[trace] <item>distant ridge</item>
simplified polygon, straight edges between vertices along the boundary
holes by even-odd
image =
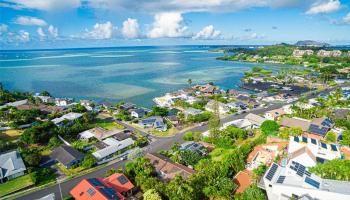
[[[302,40],[304,41],[299,41],[294,44],[297,46],[302,46],[317,47],[327,47],[331,45],[327,43],[320,42],[309,40]]]

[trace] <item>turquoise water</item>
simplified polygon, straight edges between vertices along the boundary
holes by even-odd
[[[73,97],[79,99],[93,99],[97,100],[104,99],[112,101],[124,100],[148,107],[153,104],[152,99],[165,93],[179,89],[187,86],[187,81],[190,77],[194,83],[205,83],[212,81],[224,89],[237,88],[241,77],[245,71],[249,71],[252,67],[258,65],[253,63],[247,63],[220,61],[215,59],[222,53],[213,53],[208,51],[209,47],[193,46],[176,46],[174,47],[133,47],[53,50],[13,51],[0,51],[0,80],[7,89],[14,90],[36,92],[46,90],[58,97]],[[283,65],[273,64],[258,64],[268,69],[277,70]]]

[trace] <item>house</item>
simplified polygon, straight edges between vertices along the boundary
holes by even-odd
[[[215,104],[217,104],[219,113],[223,114],[229,112],[230,110],[226,105],[226,104],[219,102],[215,102],[215,100],[210,100],[212,101],[209,101],[205,107],[206,110],[211,112],[215,112],[214,111]]]
[[[177,175],[179,175],[183,177],[183,178],[187,178],[196,172],[192,169],[180,164],[176,163],[172,161],[168,158],[159,154],[155,153],[146,153],[145,158],[149,160],[151,164],[152,165],[153,165],[162,180],[168,181],[172,179]]]
[[[303,56],[304,55],[313,55],[314,51],[312,50],[303,50],[295,49],[293,52],[293,56],[295,57],[299,57],[299,58]]]
[[[85,107],[88,111],[90,111],[94,110],[94,108],[95,102],[91,100],[80,100],[80,104]]]
[[[245,118],[245,119],[249,120],[250,123],[256,127],[260,127],[263,122],[267,120],[267,119],[258,115],[251,113],[250,113],[246,115]]]
[[[183,111],[183,112],[186,118],[190,115],[194,116],[202,113],[203,111],[199,109],[191,108],[189,108]]]
[[[227,103],[226,106],[230,109],[244,110],[247,109],[248,105],[240,101],[241,102],[235,102]]]
[[[26,168],[22,159],[18,151],[14,150],[14,151],[5,152],[1,154],[0,155],[0,184],[24,175]]]
[[[70,168],[75,165],[80,163],[83,159],[84,158],[84,154],[83,154],[77,150],[72,147],[65,145],[61,145],[61,146],[54,149],[51,154],[51,157],[54,161],[55,160],[60,163],[67,168]]]
[[[217,88],[215,86],[208,84],[207,84],[203,86],[198,86],[201,93],[205,95],[210,95],[214,94]]]
[[[243,171],[238,172],[235,176],[233,180],[234,182],[237,186],[234,191],[236,193],[243,193],[246,189],[250,187],[250,186],[253,182],[253,175],[251,171],[247,170],[243,170]]]
[[[300,128],[302,131],[307,132],[310,126],[310,121],[305,119],[299,118],[295,118],[297,117],[291,118],[285,117],[280,121],[280,125],[284,127],[293,128]]]
[[[136,105],[131,103],[125,103],[121,105],[120,104],[120,109],[127,111],[128,110],[136,108]]]
[[[230,126],[234,126],[238,128],[247,129],[251,129],[256,128],[258,127],[254,127],[252,123],[247,119],[238,119],[236,120],[232,120],[234,121],[227,122],[223,124],[222,129],[224,129]]]
[[[255,146],[251,153],[248,155],[246,169],[250,171],[251,171],[257,168],[261,165],[267,165],[269,166],[280,153],[288,144],[287,142],[281,142],[277,143],[273,143],[263,144]]]
[[[307,167],[300,163],[294,161],[290,161],[285,167],[283,167],[275,163],[272,164],[263,177],[261,182],[257,185],[266,191],[269,200],[292,199],[305,199],[330,200],[328,199],[337,200],[341,200],[350,199],[350,182],[333,180],[328,179],[324,179],[314,174],[310,173],[307,169]]]
[[[98,148],[98,150],[91,154],[96,158],[98,164],[101,164],[112,160],[116,158],[116,157],[113,156],[119,151],[122,151],[126,149],[134,144],[134,140],[130,138],[125,139],[120,141],[114,138],[109,138],[105,139],[101,142],[97,144],[101,147],[100,148]]]
[[[70,192],[70,193],[75,200],[125,200],[126,198],[122,194],[122,193],[126,194],[134,188],[134,186],[128,179],[125,175],[118,173],[110,176],[104,179],[98,177],[92,178],[84,179],[75,186]]]
[[[338,57],[342,55],[342,52],[339,50],[328,51],[324,50],[319,50],[317,54],[317,56],[322,57]]]
[[[52,97],[48,96],[34,96],[40,99],[43,103],[54,103],[55,101],[56,100]]]
[[[159,131],[166,131],[167,129],[167,125],[163,122],[163,118],[160,116],[153,116],[151,117],[147,117],[149,118],[142,119],[139,121],[139,125],[144,128],[150,128],[150,127],[155,129]]]
[[[281,108],[277,109],[276,109],[268,111],[265,113],[264,117],[269,120],[276,120],[280,117],[286,114],[285,111]]]
[[[138,118],[142,118],[146,113],[146,111],[144,109],[140,108],[136,109],[132,109],[130,113],[132,117]]]
[[[24,105],[28,103],[28,99],[24,99],[26,100],[21,100],[13,102],[7,103],[1,106],[0,105],[0,109],[5,108],[11,106],[16,107],[20,105]]]
[[[96,127],[91,129],[90,129],[78,134],[79,139],[84,140],[88,140],[92,138],[95,138],[100,141],[104,139],[115,135],[121,133],[122,133],[126,130],[115,128],[111,130],[107,130],[100,127]]]
[[[296,162],[303,163],[304,166],[308,167],[312,167],[319,163],[323,163],[330,160],[337,159],[341,159],[342,157],[339,146],[335,144],[327,144],[315,139],[302,136],[294,136],[290,138],[288,148],[288,156],[289,160],[292,160]]]
[[[74,103],[74,99],[70,98],[55,98],[55,99],[54,101],[57,106],[64,106],[62,107],[67,106],[71,104]]]
[[[205,147],[201,144],[196,142],[191,141],[187,141],[189,142],[186,142],[182,144],[181,143],[180,149],[181,151],[185,151],[188,150],[194,152],[196,152],[202,155],[203,156],[207,155],[207,152]]]
[[[311,122],[309,127],[308,132],[314,135],[314,138],[318,139],[322,138],[334,127],[334,123],[330,118],[326,117],[322,117],[320,118],[314,118]]]
[[[58,118],[56,118],[52,120],[51,120],[56,126],[60,127],[65,125],[64,121],[68,121],[68,123],[72,123],[75,120],[80,119],[83,115],[81,113],[77,113],[71,112],[69,113],[64,115]]]

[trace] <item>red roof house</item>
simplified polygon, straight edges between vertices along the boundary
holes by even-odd
[[[129,191],[134,188],[134,185],[127,179],[125,175],[118,173],[116,173],[104,179],[98,178],[94,178],[84,179],[71,190],[70,193],[74,198],[76,200],[123,200],[127,199],[120,193],[125,193],[125,194]]]

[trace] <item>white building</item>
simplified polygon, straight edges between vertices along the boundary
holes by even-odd
[[[223,114],[229,112],[230,110],[226,105],[226,104],[220,102],[216,102],[218,103],[218,107],[220,114]],[[210,101],[209,101],[205,107],[206,110],[212,112],[214,112],[214,106],[215,102],[216,101],[212,100]]]
[[[275,163],[273,163],[267,171],[262,179],[263,183],[258,186],[265,190],[267,194],[269,200],[290,200],[291,198],[296,199],[301,199],[334,200],[341,200],[350,199],[350,182],[325,179],[320,178],[320,177],[310,173],[305,166],[299,163],[291,161],[284,167],[280,166]]]
[[[64,122],[64,121],[68,121],[71,122],[82,117],[82,114],[81,113],[77,113],[71,112],[69,113],[62,116],[63,117],[56,118],[52,120],[51,121],[57,126],[62,126]]]
[[[311,167],[315,166],[318,162],[322,163],[326,161],[336,159],[340,159],[342,156],[338,146],[335,144],[328,144],[324,143],[312,138],[308,138],[303,136],[294,136],[290,137],[288,149],[289,159],[301,163],[307,167]]]
[[[250,113],[246,115],[244,119],[239,119],[232,121],[224,123],[222,128],[224,129],[227,127],[232,125],[239,128],[246,129],[252,129],[259,128],[263,122],[268,120],[258,115],[251,113]]]
[[[22,159],[19,153],[15,150],[9,152],[0,154],[0,184],[24,175],[26,168]]]
[[[268,111],[265,113],[264,117],[269,120],[276,120],[280,117],[286,114],[287,113],[283,110],[285,109],[280,108],[278,109],[276,109]]]
[[[191,108],[189,108],[183,111],[183,112],[186,117],[188,117],[190,115],[194,116],[202,113],[203,111],[199,109]]]
[[[314,51],[312,50],[303,50],[295,49],[293,52],[293,56],[296,57],[302,57],[304,55],[313,55]]]
[[[123,150],[130,146],[134,144],[134,140],[130,138],[124,139],[126,140],[119,141],[113,138],[108,138],[102,141],[106,146],[105,148],[98,150],[92,154],[96,159],[98,163],[99,164],[107,162],[111,160],[113,160],[114,156],[118,151]]]
[[[74,103],[73,99],[67,98],[56,98],[55,101],[56,106],[67,106],[73,103]]]

